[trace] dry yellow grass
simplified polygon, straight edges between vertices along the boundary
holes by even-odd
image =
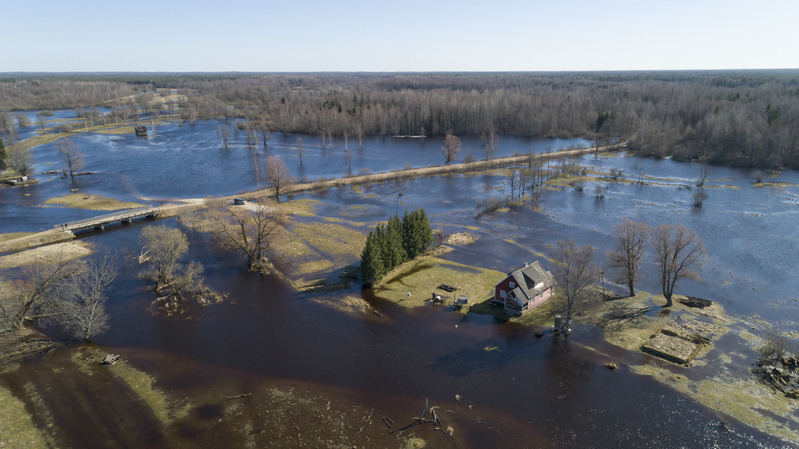
[[[16,232],[12,233],[8,233],[0,234],[0,242],[16,239],[22,237],[29,235],[33,234],[32,233],[24,232]]]
[[[73,260],[87,255],[91,253],[91,248],[90,244],[83,241],[72,241],[70,242],[60,243],[39,247],[0,257],[0,269],[5,269],[38,263],[54,263],[60,260],[64,261]]]
[[[331,288],[342,281],[334,278],[336,272],[357,263],[365,243],[366,234],[339,224],[326,222],[313,222],[311,223],[295,223],[284,234],[284,238],[274,244],[274,251],[278,257],[290,263],[283,264],[289,267],[286,277],[297,290],[304,291],[319,288]]]
[[[63,205],[67,207],[93,210],[108,211],[145,207],[141,203],[125,202],[100,196],[79,193],[75,193],[60,197],[52,198],[46,201],[45,204],[56,204]]]
[[[311,199],[304,199],[302,200],[294,200],[282,203],[281,202],[281,207],[287,215],[312,216],[316,215],[315,208],[320,202],[319,200]]]

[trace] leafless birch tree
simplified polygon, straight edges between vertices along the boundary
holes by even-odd
[[[635,295],[634,285],[638,277],[639,268],[651,236],[651,229],[644,223],[625,218],[621,223],[617,224],[614,228],[614,233],[617,239],[617,243],[614,249],[608,253],[611,267],[618,270],[620,277],[627,285],[629,289],[629,294],[631,297]]]
[[[461,142],[459,138],[451,133],[452,132],[447,132],[444,140],[444,144],[441,148],[443,154],[445,158],[446,166],[453,162],[461,150]]]
[[[281,233],[286,220],[285,215],[276,206],[263,203],[258,203],[253,209],[239,208],[231,208],[227,211],[217,210],[210,212],[210,219],[214,221],[213,232],[221,243],[225,246],[239,252],[247,264],[249,270],[263,272],[267,270],[269,265],[266,255],[272,243]]]
[[[567,302],[566,323],[570,322],[573,310],[583,301],[588,298],[589,287],[598,281],[599,270],[593,262],[594,248],[589,245],[579,246],[570,238],[568,241],[559,241],[550,256],[553,261],[553,274],[558,284],[557,288],[561,291]]]
[[[653,242],[661,278],[662,293],[666,299],[665,308],[673,305],[672,296],[677,282],[681,279],[699,279],[699,273],[692,268],[702,263],[706,253],[704,245],[695,232],[680,224],[675,225],[661,224],[656,230]]]
[[[294,183],[294,177],[289,172],[284,162],[280,158],[269,156],[266,160],[266,179],[269,184],[275,191],[275,197],[277,202],[280,203],[280,195],[283,190]]]

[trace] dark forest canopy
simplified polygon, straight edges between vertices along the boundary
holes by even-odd
[[[630,149],[647,156],[703,161],[726,165],[799,168],[799,70],[751,70],[743,71],[587,72],[542,73],[301,73],[291,74],[217,73],[0,74],[0,111],[115,106],[122,97],[175,90],[184,95],[176,105],[184,118],[236,117],[275,131],[331,135],[415,135],[442,136],[450,130],[457,135],[483,136],[492,126],[500,135],[548,137],[589,137],[601,142],[619,138],[627,138]],[[134,103],[143,109],[147,102],[125,100],[129,106]]]

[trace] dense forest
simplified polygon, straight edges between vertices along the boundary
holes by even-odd
[[[153,113],[167,108],[188,121],[217,117],[244,119],[253,129],[306,133],[328,136],[403,135],[443,136],[448,130],[457,135],[484,136],[492,129],[499,135],[548,137],[588,137],[601,143],[618,139],[627,139],[629,148],[645,156],[704,161],[722,165],[799,168],[799,70],[764,71],[519,73],[263,74],[7,74],[0,79],[0,108],[5,136],[13,122],[13,111],[104,106],[114,107],[114,113]],[[168,94],[173,99],[154,108],[151,98]]]

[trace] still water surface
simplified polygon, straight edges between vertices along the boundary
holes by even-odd
[[[110,296],[111,330],[95,339],[97,344],[125,354],[132,363],[157,377],[161,388],[183,392],[232,379],[210,379],[202,367],[226,367],[247,378],[298,382],[341,391],[363,402],[413,416],[422,397],[446,407],[455,407],[455,394],[476,406],[475,418],[461,424],[472,448],[505,445],[511,447],[781,447],[789,445],[715,414],[688,398],[626,369],[626,364],[662,363],[607,345],[596,328],[578,326],[568,341],[534,337],[532,330],[478,316],[464,316],[435,307],[409,311],[364,295],[388,318],[354,316],[316,305],[312,298],[361,293],[357,284],[345,291],[325,294],[298,294],[277,279],[244,272],[235,258],[217,249],[205,236],[190,233],[191,256],[205,265],[208,284],[230,294],[231,301],[199,310],[192,321],[158,317],[150,308],[152,295],[135,276],[137,268],[128,258]],[[648,185],[609,183],[605,200],[597,201],[592,192],[601,183],[589,183],[583,191],[546,191],[540,196],[540,212],[525,208],[475,218],[474,199],[508,194],[507,179],[490,175],[457,175],[372,184],[359,191],[343,188],[293,196],[321,200],[317,214],[368,222],[386,219],[392,213],[424,206],[435,227],[451,233],[475,227],[480,240],[444,256],[453,261],[504,271],[534,257],[528,251],[546,252],[559,239],[570,238],[596,246],[600,255],[612,246],[612,227],[625,216],[651,224],[681,222],[696,230],[707,246],[710,259],[702,272],[703,280],[682,283],[679,291],[719,301],[730,314],[763,316],[785,331],[795,327],[799,309],[790,299],[799,289],[795,274],[799,264],[799,188],[789,185],[767,188],[754,187],[746,170],[711,167],[704,209],[691,208],[692,184],[700,165],[624,157],[586,157],[580,162],[602,172],[619,167],[628,177],[649,176]],[[43,183],[26,189],[0,189],[0,232],[31,230],[95,213],[88,211],[39,207],[45,199],[65,194],[69,188],[123,199],[193,197],[230,194],[258,187],[250,150],[240,143],[225,151],[215,141],[217,122],[200,122],[197,126],[161,125],[153,138],[86,135],[75,139],[87,156],[86,169],[101,173],[70,181],[42,175]],[[380,138],[364,140],[362,151],[352,139],[352,172],[367,168],[374,172],[441,163],[440,141]],[[342,141],[326,149],[312,136],[303,136],[307,148],[302,168],[296,158],[295,136],[273,135],[268,152],[256,150],[257,160],[266,154],[282,156],[296,176],[310,179],[339,176],[350,171]],[[84,237],[99,249],[122,251],[135,248],[141,226],[127,226]],[[499,155],[554,149],[576,142],[501,140]],[[51,144],[34,149],[39,172],[58,160]],[[651,265],[639,287],[655,293],[658,289]],[[769,180],[799,185],[797,172],[784,172]],[[464,139],[464,149],[479,155],[479,141]],[[603,365],[610,359],[622,367],[612,372]],[[358,217],[346,206],[361,206]],[[497,346],[500,350],[485,352],[485,346]]]

